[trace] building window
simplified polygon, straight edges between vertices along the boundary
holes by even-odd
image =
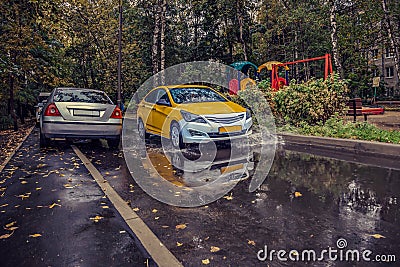
[[[393,53],[390,48],[386,48],[385,51],[385,57],[388,58],[392,58],[394,56]]]
[[[378,49],[374,49],[371,51],[372,57],[373,59],[377,59],[378,57]]]
[[[386,78],[393,78],[394,74],[394,67],[392,66],[388,67],[386,67]]]

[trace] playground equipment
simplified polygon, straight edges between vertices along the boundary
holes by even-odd
[[[284,85],[289,85],[289,77],[288,72],[289,68],[288,65],[292,65],[314,61],[325,60],[324,73],[324,79],[328,78],[328,75],[332,73],[332,63],[330,54],[326,54],[323,56],[306,59],[283,63],[275,61],[272,61],[265,63],[258,68],[258,72],[265,68],[271,71],[271,87],[276,91],[280,89]],[[279,76],[279,67],[283,67],[285,71],[285,78]]]
[[[228,77],[229,85],[229,92],[230,94],[234,94],[236,95],[239,90],[244,90],[249,84],[254,85],[256,85],[256,81],[253,79],[248,77],[244,77],[240,74],[242,73],[247,76],[251,76],[250,72],[252,68],[254,72],[252,73],[255,79],[259,81],[259,78],[258,67],[254,64],[248,61],[239,61],[231,64],[230,65],[230,66],[239,71],[237,77],[231,79],[231,77]]]
[[[285,85],[289,85],[289,73],[288,71],[290,70],[288,66],[284,65],[284,63],[277,61],[270,61],[263,64],[258,67],[257,71],[260,75],[261,71],[265,69],[270,72],[271,87],[274,88],[279,88]],[[279,67],[283,67],[283,68],[285,72],[285,78],[279,77]]]

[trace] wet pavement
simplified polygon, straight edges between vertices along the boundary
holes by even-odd
[[[0,174],[0,227],[0,250],[1,266],[145,266],[148,257],[131,236],[125,224],[68,144],[62,141],[47,149],[39,149],[38,144],[37,130],[35,130]]]
[[[318,253],[325,249],[336,248],[338,239],[347,241],[346,249],[364,251],[371,250],[373,255],[395,255],[398,263],[400,256],[400,210],[399,206],[400,184],[400,171],[392,161],[389,165],[355,163],[357,155],[347,155],[347,160],[339,160],[342,156],[329,157],[330,152],[318,151],[318,155],[295,151],[300,149],[286,145],[278,148],[272,168],[263,184],[255,192],[249,192],[249,186],[259,156],[257,149],[250,151],[250,156],[228,169],[221,163],[227,148],[219,148],[220,162],[200,176],[201,183],[212,182],[213,172],[234,172],[240,168],[246,168],[238,184],[222,198],[205,206],[194,208],[181,208],[168,205],[153,199],[141,189],[130,175],[121,151],[109,150],[104,142],[81,142],[75,144],[91,161],[113,187],[130,205],[171,252],[186,266],[399,266],[395,263],[330,261],[325,258],[321,261],[278,261],[276,254],[273,260],[260,261],[256,255],[267,246],[269,250],[296,250],[313,249]],[[61,142],[51,149],[41,152],[37,149],[35,137],[31,136],[0,176],[5,194],[0,200],[0,218],[3,226],[14,221],[17,228],[9,238],[0,240],[1,256],[6,266],[18,265],[95,266],[143,266],[146,257],[129,234],[108,201],[102,198],[103,194],[67,144]],[[147,147],[149,157],[158,172],[163,174],[168,181],[177,185],[198,186],[190,182],[191,175],[170,165],[174,155],[164,154],[159,139],[153,137]],[[89,218],[104,217],[97,222]],[[28,237],[39,232],[41,237]],[[1,234],[13,232],[5,230]]]
[[[267,178],[257,191],[250,193],[248,190],[254,165],[257,166],[257,150],[252,152],[249,166],[249,176],[238,184],[224,197],[206,206],[195,208],[182,208],[166,205],[148,196],[135,182],[130,176],[123,159],[108,156],[108,152],[100,149],[94,150],[83,144],[79,147],[84,153],[92,157],[92,161],[123,198],[129,201],[132,207],[160,239],[185,266],[201,266],[209,261],[211,266],[369,266],[383,266],[377,263],[334,261],[324,260],[320,262],[284,262],[276,260],[263,262],[258,260],[257,253],[267,245],[269,249],[303,250],[312,248],[318,252],[329,247],[336,248],[338,239],[343,238],[347,241],[347,248],[360,251],[371,250],[374,255],[382,254],[400,256],[400,237],[399,228],[400,212],[398,200],[400,189],[400,171],[392,168],[386,168],[354,163],[311,154],[287,150],[283,146],[277,150],[273,166]],[[185,174],[168,164],[173,156],[163,154],[158,138],[153,138],[147,147],[149,157],[156,169],[169,181],[176,184],[185,184]],[[396,266],[396,263],[385,263],[384,266]],[[207,175],[203,174],[203,182],[207,182]],[[358,156],[352,154],[353,162]]]

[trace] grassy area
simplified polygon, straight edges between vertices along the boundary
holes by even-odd
[[[289,125],[278,127],[278,131],[283,132],[287,132],[305,135],[340,138],[353,139],[372,141],[376,141],[390,143],[400,144],[400,131],[390,130],[384,130],[377,127],[367,122],[346,122],[339,118],[333,117],[335,118],[328,119],[325,124],[319,123],[317,125],[311,126],[305,123],[300,123],[297,127]]]

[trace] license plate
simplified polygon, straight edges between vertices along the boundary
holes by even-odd
[[[244,164],[237,164],[235,165],[234,165],[223,167],[220,169],[221,174],[232,172],[238,170],[243,169]]]
[[[219,129],[219,133],[225,133],[238,132],[242,130],[242,127],[239,125],[235,126],[231,126],[221,127]]]
[[[74,110],[73,111],[73,115],[76,116],[84,116],[95,117],[99,117],[100,115],[100,111],[96,110],[84,110],[76,109]]]

